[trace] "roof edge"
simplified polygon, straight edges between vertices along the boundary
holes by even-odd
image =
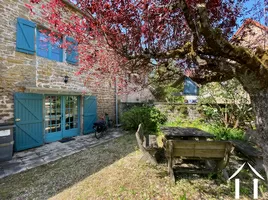
[[[246,26],[251,24],[252,25],[253,25],[265,31],[268,31],[268,27],[264,25],[263,25],[260,23],[250,18],[248,18],[244,20],[244,22],[232,37],[231,40],[232,40],[238,35],[239,35]]]

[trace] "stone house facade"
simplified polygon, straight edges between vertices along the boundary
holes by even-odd
[[[242,25],[236,32],[231,39],[232,43],[236,45],[240,45],[250,49],[256,50],[257,48],[258,47],[263,48],[261,49],[266,50],[268,47],[268,27],[263,25],[256,21],[252,19],[246,19]]]
[[[128,82],[126,89],[127,93],[124,93],[119,96],[120,102],[127,103],[138,103],[154,101],[155,99],[154,95],[152,93],[147,85],[148,83],[148,74],[141,74],[133,73],[130,73],[126,74],[126,79]]]
[[[54,48],[53,45],[46,41],[44,45],[49,49],[44,50],[40,44],[40,38],[45,37],[39,30],[50,27],[40,21],[40,16],[30,14],[28,9],[24,5],[29,0],[21,0],[15,1],[5,0],[1,0],[0,9],[1,20],[0,25],[1,34],[0,39],[0,116],[0,123],[15,123],[15,150],[19,151],[29,148],[39,146],[45,143],[59,140],[66,137],[70,137],[91,132],[93,122],[108,113],[109,117],[114,120],[115,118],[115,88],[113,83],[104,80],[102,86],[96,86],[88,81],[87,86],[84,85],[83,76],[76,76],[75,73],[79,67],[79,62],[73,57],[72,53],[68,53],[58,47]],[[80,11],[67,2],[64,1],[71,13]],[[62,39],[68,39],[64,35]],[[69,81],[64,80],[67,76]]]

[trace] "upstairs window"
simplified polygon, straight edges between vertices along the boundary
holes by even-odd
[[[16,51],[34,55],[36,52],[36,55],[41,57],[60,62],[63,62],[63,57],[66,57],[66,62],[71,64],[78,65],[78,44],[76,40],[71,37],[66,37],[66,42],[68,43],[65,56],[63,56],[64,52],[61,46],[63,42],[62,39],[56,39],[54,42],[54,38],[50,38],[48,30],[36,29],[36,25],[34,22],[21,18],[17,18],[17,22],[16,29],[17,27],[16,38]],[[50,40],[53,39],[53,42]]]
[[[47,33],[43,31],[37,30],[36,45],[37,43],[37,50],[36,52],[38,56],[46,58],[52,60],[59,61],[57,62],[62,62],[63,60],[63,51],[61,47],[60,46],[62,43],[62,39],[58,39],[54,42],[53,40],[53,43]]]
[[[66,37],[66,41],[68,44],[68,46],[66,50],[66,62],[72,64],[78,64],[78,45],[77,41],[74,40],[74,39],[70,37]]]

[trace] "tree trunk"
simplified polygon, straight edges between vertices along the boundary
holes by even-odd
[[[257,136],[257,142],[260,147],[261,147],[263,156],[263,164],[266,174],[266,181],[268,181],[268,89],[260,91],[258,91],[253,94],[250,94],[251,101],[256,115]]]
[[[235,124],[234,124],[233,128],[237,128],[239,125],[239,118],[235,120]]]

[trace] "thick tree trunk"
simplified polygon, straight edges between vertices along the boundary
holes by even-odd
[[[268,183],[268,89],[260,91],[253,93],[255,94],[250,94],[252,105],[255,111],[256,116],[257,134],[257,141],[259,146],[261,147],[263,155],[263,165],[265,169],[266,173],[266,180]]]

